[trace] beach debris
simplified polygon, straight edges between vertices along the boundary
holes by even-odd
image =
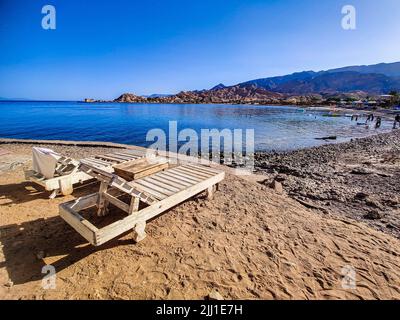
[[[209,293],[208,298],[210,300],[224,300],[224,299],[220,293],[215,289],[214,289]]]
[[[315,138],[317,140],[337,140],[337,136],[329,136],[325,137]]]

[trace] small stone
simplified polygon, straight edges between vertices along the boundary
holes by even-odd
[[[377,211],[372,211],[368,212],[368,213],[364,215],[364,218],[370,220],[377,220],[382,219],[383,216]]]
[[[5,285],[5,287],[9,287],[9,288],[13,287],[14,284],[13,283],[10,279]]]
[[[194,222],[198,224],[199,222],[198,218],[196,216],[192,216],[194,217],[192,218]]]
[[[280,182],[282,182],[286,180],[286,176],[281,174],[279,174],[275,177],[275,181]]]
[[[267,232],[271,231],[270,230],[270,227],[269,226],[265,224],[265,225],[262,226],[263,230]]]
[[[370,175],[374,173],[373,171],[369,170],[366,168],[360,167],[356,167],[358,168],[354,168],[351,172],[351,174],[358,175]]]
[[[266,253],[266,254],[269,258],[274,259],[275,258],[275,254],[271,251],[267,250]]]
[[[36,256],[38,260],[41,260],[46,257],[46,253],[45,252],[41,250],[42,251],[39,251],[36,255]]]
[[[281,183],[275,180],[271,183],[270,187],[274,189],[276,193],[281,194],[283,193],[283,187]]]
[[[354,197],[356,199],[361,200],[366,199],[369,195],[366,193],[362,192],[358,192]]]
[[[370,197],[369,197],[365,200],[365,204],[370,207],[377,208],[381,208],[381,206],[380,202]]]
[[[284,261],[283,264],[289,267],[291,267],[296,268],[297,266],[297,264],[289,261]]]
[[[209,299],[212,300],[224,300],[224,298],[222,296],[217,290],[213,289],[208,296]]]

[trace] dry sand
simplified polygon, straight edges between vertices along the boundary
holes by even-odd
[[[147,229],[148,237],[141,243],[134,245],[131,232],[98,248],[90,246],[58,216],[58,204],[96,190],[96,185],[76,189],[73,195],[49,201],[48,193],[31,183],[25,182],[22,169],[30,167],[30,145],[11,145],[1,145],[0,148],[14,153],[0,156],[1,171],[0,182],[0,299],[203,299],[215,288],[225,299],[400,299],[400,240],[349,218],[326,216],[311,211],[285,194],[281,195],[266,186],[228,174],[212,202],[200,196],[173,209],[149,223]],[[52,264],[57,272],[56,289],[43,290],[42,285],[42,266]],[[345,265],[354,268],[356,276],[356,289],[342,288],[342,269]],[[97,148],[64,147],[55,148],[74,157],[102,152]]]

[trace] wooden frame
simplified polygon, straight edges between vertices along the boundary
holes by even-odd
[[[128,161],[114,166],[114,172],[119,176],[129,181],[136,180],[157,172],[168,168],[169,164],[168,159],[160,157],[155,157],[150,159],[146,158],[142,158]]]
[[[113,166],[119,164],[129,161],[145,157],[146,155],[146,151],[137,150],[121,149],[121,151],[103,155],[98,155],[82,159],[79,161],[73,159],[62,157],[56,169],[56,174],[59,175],[49,179],[47,179],[39,173],[33,170],[29,170],[25,171],[25,179],[31,181],[44,187],[46,191],[52,191],[50,198],[55,198],[58,194],[69,195],[73,193],[73,184],[82,183],[91,179],[91,176],[78,170],[79,163],[83,163],[100,168],[104,171],[112,173],[114,170]],[[75,168],[71,171],[63,174],[63,168],[67,167],[67,165],[73,165]]]
[[[139,180],[128,182],[118,176],[85,166],[80,169],[95,177],[102,182],[99,192],[59,205],[59,213],[61,217],[94,246],[98,246],[128,231],[133,230],[136,243],[142,240],[146,237],[145,229],[147,221],[161,214],[171,208],[200,193],[206,191],[210,200],[217,186],[225,177],[225,172],[201,165],[187,164],[154,174]],[[129,215],[124,218],[99,229],[81,216],[79,212],[90,207],[96,206],[98,215],[103,215],[107,213],[107,207],[110,202]],[[111,187],[131,196],[130,204],[127,204],[108,192]],[[140,201],[147,203],[147,207],[139,210]]]

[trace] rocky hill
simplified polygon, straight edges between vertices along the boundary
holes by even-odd
[[[148,98],[142,97],[143,96],[138,96],[134,94],[129,93],[125,93],[121,95],[121,96],[114,100],[114,102],[127,103],[140,103],[147,102]]]

